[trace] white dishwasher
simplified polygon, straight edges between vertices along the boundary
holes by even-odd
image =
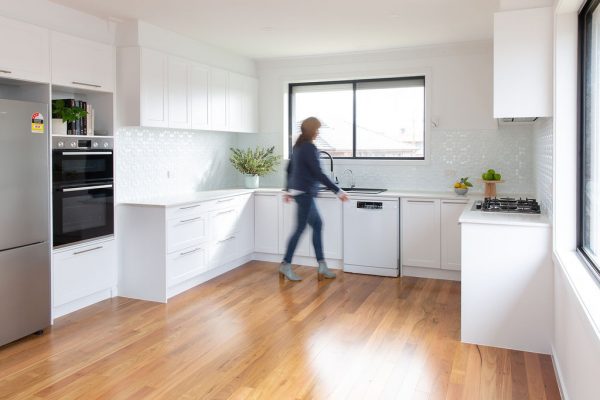
[[[353,198],[344,203],[343,215],[344,219],[344,236],[343,240],[344,246],[344,271],[348,272],[375,275],[398,277],[399,271],[399,200],[370,198]]]

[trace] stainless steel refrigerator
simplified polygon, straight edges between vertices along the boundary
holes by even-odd
[[[49,232],[49,199],[48,124],[50,119],[47,104],[35,103],[7,100],[0,100],[0,346],[43,329],[50,325],[50,257]]]

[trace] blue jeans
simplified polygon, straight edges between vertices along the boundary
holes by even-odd
[[[306,227],[307,224],[310,225],[313,231],[312,240],[317,261],[324,261],[321,236],[322,226],[322,221],[317,209],[313,195],[305,193],[293,197],[297,204],[297,222],[295,230],[288,242],[287,249],[283,260],[288,263],[292,263],[292,258],[301,235]]]

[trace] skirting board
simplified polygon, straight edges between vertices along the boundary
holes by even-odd
[[[103,290],[84,297],[59,306],[53,307],[52,312],[52,325],[55,319],[89,306],[101,301],[111,298],[116,295],[117,291],[116,288],[109,288],[104,290]]]
[[[344,264],[344,272],[371,275],[391,277],[398,277],[398,269],[386,268],[382,268],[346,264]]]
[[[401,276],[408,276],[424,278],[436,279],[456,281],[461,281],[461,273],[460,271],[431,268],[414,267],[406,266],[401,267]]]
[[[262,253],[252,253],[252,260],[261,261],[281,263],[283,255],[278,254]],[[298,256],[294,256],[292,263],[296,265],[315,267],[318,265],[316,260],[314,257]],[[326,262],[329,268],[334,269],[342,269],[342,260],[334,259],[325,259]]]
[[[570,400],[569,396],[565,389],[564,384],[563,376],[555,349],[553,345],[551,347],[551,356],[552,362],[554,367],[555,375],[558,385],[561,397],[561,399],[566,400]]]

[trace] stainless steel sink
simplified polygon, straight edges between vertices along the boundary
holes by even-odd
[[[346,188],[342,187],[342,191],[343,190],[348,193],[352,193],[373,194],[378,194],[387,191],[387,189],[375,188],[362,188],[358,187]]]

